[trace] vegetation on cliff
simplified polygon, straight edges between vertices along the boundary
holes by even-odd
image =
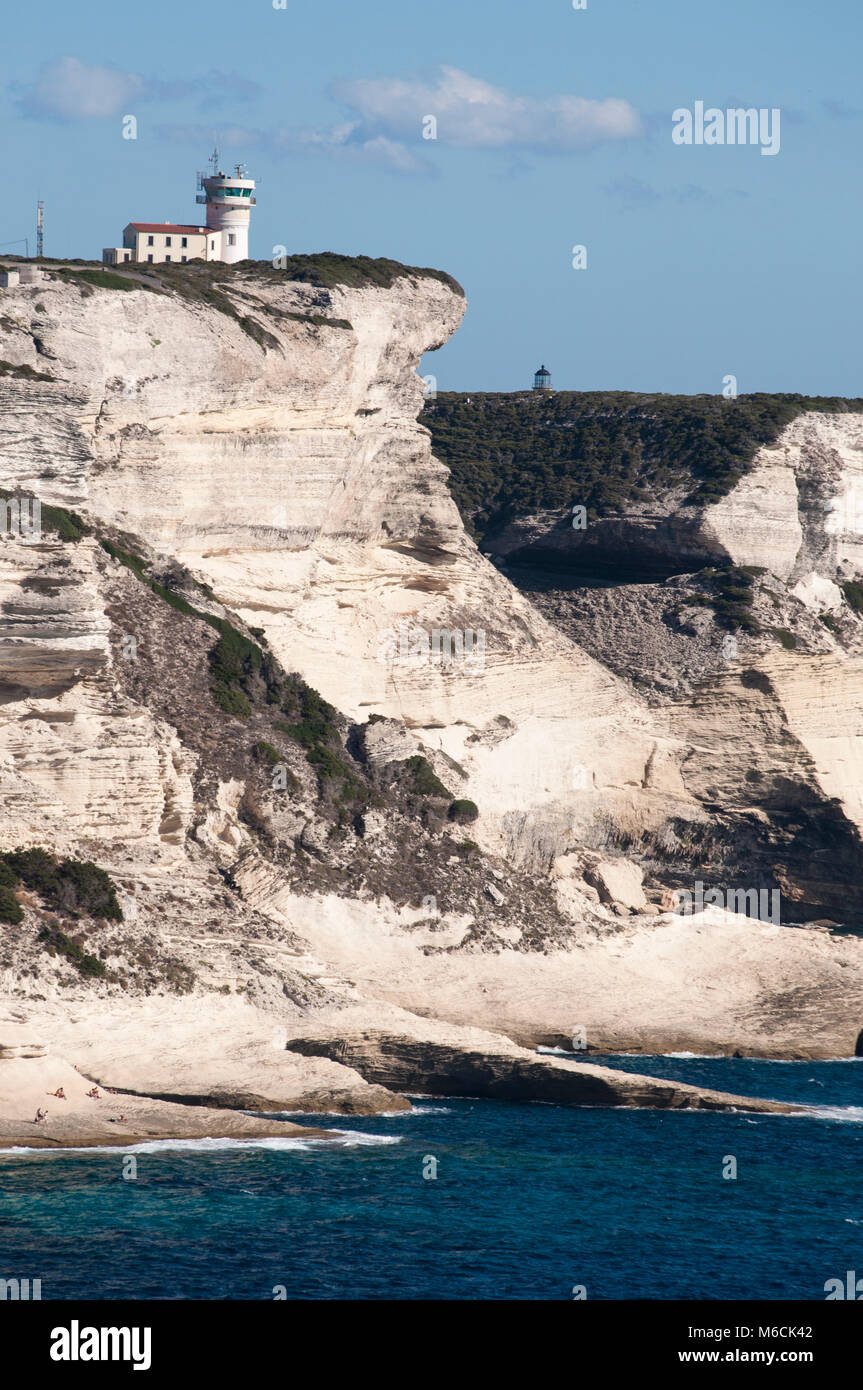
[[[513,393],[440,393],[425,406],[421,420],[430,429],[434,454],[451,469],[450,488],[467,527],[479,539],[521,514],[584,505],[591,519],[616,514],[635,504],[648,503],[675,490],[682,490],[685,503],[707,503],[725,495],[746,472],[759,448],[773,442],[788,423],[805,410],[838,412],[863,409],[863,401],[756,393],[732,399],[712,395],[682,396],[620,392],[527,392]]]
[[[464,298],[464,290],[454,278],[446,272],[431,268],[409,266],[387,258],[374,258],[363,255],[351,257],[340,253],[323,252],[311,254],[299,254],[282,257],[278,269],[269,261],[245,260],[233,268],[238,271],[248,271],[324,288],[363,288],[371,286],[390,289],[398,279],[409,277],[435,279],[447,285],[456,293]]]
[[[59,859],[44,849],[38,848],[21,848],[0,855],[0,921],[14,925],[22,920],[23,913],[15,891],[20,887],[37,894],[45,906],[74,918],[85,916],[114,921],[122,921],[122,913],[113,882],[106,872],[91,862],[72,859]]]
[[[0,855],[1,882],[8,886],[20,884],[39,895],[47,906],[73,917],[84,915],[118,921],[123,919],[114,884],[106,872],[91,862],[71,859],[59,860],[45,849],[38,848],[20,849]]]
[[[409,277],[439,280],[463,298],[464,290],[449,273],[431,268],[409,266],[390,259],[327,252],[280,257],[278,268],[270,261],[246,260],[233,265],[196,258],[185,262],[123,263],[107,271],[99,262],[74,261],[70,263],[46,260],[41,263],[48,273],[78,287],[82,295],[91,295],[95,290],[126,291],[145,290],[159,294],[177,295],[188,302],[206,305],[232,320],[263,349],[279,350],[281,344],[259,319],[244,311],[227,292],[234,283],[243,286],[245,300],[254,281],[294,282],[322,289],[343,288],[390,288],[400,279]],[[283,311],[261,302],[260,316],[290,319],[318,328],[352,329],[349,321],[315,312],[307,313]],[[9,364],[0,364],[8,369],[7,373],[51,380],[28,367],[14,368]]]
[[[734,566],[729,563],[725,566],[704,568],[693,577],[706,586],[705,590],[690,594],[672,609],[672,613],[679,613],[687,607],[698,606],[708,607],[712,610],[719,626],[729,630],[742,630],[754,635],[761,630],[751,613],[755,579],[766,572],[763,568],[751,566]]]

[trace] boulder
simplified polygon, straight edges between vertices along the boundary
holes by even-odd
[[[626,908],[642,909],[648,904],[642,885],[643,876],[642,871],[636,864],[624,859],[609,861],[602,861],[585,870],[584,875],[587,882],[597,889],[602,903],[620,905]]]

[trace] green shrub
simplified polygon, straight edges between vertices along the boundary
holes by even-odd
[[[118,921],[122,920],[122,913],[113,882],[105,871],[89,861],[66,859],[59,865],[58,874],[62,887],[61,896],[69,910],[81,912],[92,917]]]
[[[90,269],[72,270],[65,268],[53,272],[73,283],[84,283],[93,287],[109,290],[132,291],[150,287],[123,275],[104,270]]]
[[[404,765],[411,777],[411,790],[418,795],[451,799],[451,794],[440,781],[428,761],[422,755],[415,755],[405,761]]]
[[[0,922],[15,924],[20,922],[23,918],[23,912],[12,887],[4,884],[0,889]]]
[[[66,859],[60,861],[44,849],[38,847],[7,852],[1,861],[7,874],[11,873],[16,880],[41,896],[46,905],[74,916],[81,914],[119,921],[122,915],[114,884],[106,872],[89,861]]]
[[[282,705],[282,713],[300,716],[296,723],[281,725],[290,736],[308,750],[340,742],[336,710],[315,690],[294,677],[289,692]]]
[[[797,646],[797,638],[793,633],[785,629],[771,629],[772,634],[779,640],[783,648],[787,650],[794,650]]]
[[[41,520],[43,529],[55,532],[64,542],[77,542],[90,532],[90,528],[79,515],[64,508],[47,505],[43,505],[41,511]]]
[[[251,715],[250,681],[262,668],[264,655],[261,649],[225,620],[196,608],[182,596],[147,574],[147,562],[145,558],[103,539],[100,543],[106,552],[128,568],[160,598],[176,611],[206,623],[219,634],[219,639],[211,650],[208,658],[212,677],[211,692],[217,705],[228,714],[244,719]]]
[[[271,768],[276,766],[279,762],[283,760],[275,747],[265,740],[260,740],[254,746],[252,751],[255,758],[266,763]]]
[[[70,961],[84,977],[103,978],[108,973],[104,963],[94,956],[86,953],[78,942],[70,938],[56,927],[44,927],[39,933],[38,940],[44,944],[50,955],[61,955]]]
[[[477,806],[472,800],[460,799],[452,802],[449,808],[448,815],[449,819],[459,824],[468,824],[477,820],[479,813]]]
[[[211,687],[211,692],[216,703],[225,713],[241,719],[248,719],[251,715],[251,705],[245,694],[240,690],[217,683]]]
[[[79,515],[64,508],[40,503],[41,531],[56,534],[65,542],[78,542],[90,529]],[[0,492],[0,503],[9,501],[13,494]]]

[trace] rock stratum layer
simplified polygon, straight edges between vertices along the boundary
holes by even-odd
[[[609,649],[614,621],[636,645],[653,617],[629,600],[602,637],[596,608],[579,621],[512,583],[469,539],[422,424],[419,356],[456,330],[465,301],[445,279],[408,271],[385,285],[313,287],[266,270],[226,268],[216,298],[177,292],[170,282],[122,291],[57,271],[43,285],[6,290],[0,303],[0,489],[78,514],[88,527],[77,541],[52,531],[0,541],[0,849],[34,844],[102,864],[120,886],[123,922],[77,922],[20,892],[24,922],[4,927],[0,980],[7,996],[105,1084],[173,1101],[292,1110],[397,1108],[393,1091],[420,1081],[423,1067],[369,1067],[361,1050],[298,1060],[289,1047],[326,1014],[328,1030],[427,1039],[429,1029],[482,1029],[524,1045],[560,1044],[584,1027],[589,1048],[687,1046],[791,1055],[849,1055],[863,1015],[863,960],[857,939],[814,928],[775,929],[720,910],[694,920],[666,916],[669,889],[702,879],[745,887],[780,886],[796,917],[849,918],[859,903],[859,668],[853,642],[825,641],[810,657],[756,637],[737,664],[719,666],[711,634],[675,632],[683,668],[701,650],[712,653],[678,696],[658,700]],[[834,496],[852,495],[861,419],[808,417],[772,457],[699,518],[700,533],[735,564],[748,563],[768,518],[779,604],[798,581],[805,599],[857,563],[848,534],[826,542],[806,522],[800,482],[822,445],[835,465]],[[220,622],[264,647],[268,699],[292,672],[338,710],[339,755],[354,781],[342,784],[292,723],[273,733],[263,693],[250,714],[212,701],[212,653]],[[154,1031],[134,1011],[145,995],[207,997],[213,1018],[231,994],[245,1021],[226,1033],[227,1055],[195,1035],[198,1074],[185,1074],[167,1025]],[[94,999],[149,1039],[148,1063],[134,1067],[87,1040]],[[434,631],[483,633],[482,661],[434,662],[417,638]],[[84,980],[55,932],[78,934],[106,968],[101,978]],[[262,1017],[286,1036],[271,1052],[239,1056],[244,1027],[259,1037]],[[523,1061],[493,1093],[518,1095],[549,1066]],[[64,1034],[62,999],[75,999],[82,1025]],[[280,790],[269,779],[278,757],[288,766]]]

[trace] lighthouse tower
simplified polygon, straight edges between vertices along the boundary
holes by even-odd
[[[247,177],[244,166],[236,164],[234,174],[227,175],[219,167],[219,153],[216,149],[210,159],[211,170],[209,174],[198,174],[198,185],[203,191],[197,195],[197,202],[206,205],[206,222],[209,233],[218,235],[218,245],[208,258],[230,263],[248,259],[248,238],[251,208],[255,205],[255,181]]]

